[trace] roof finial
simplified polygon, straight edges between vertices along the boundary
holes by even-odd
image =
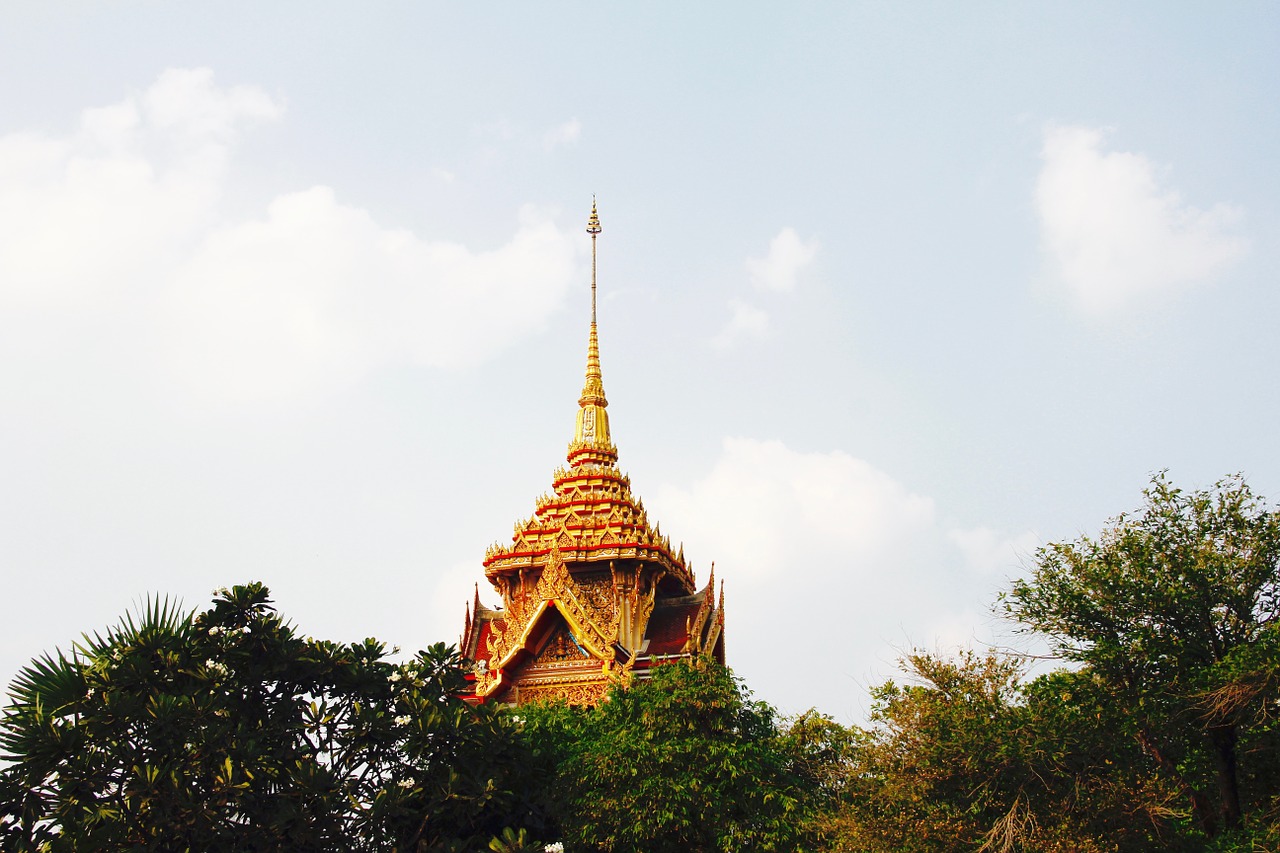
[[[601,375],[597,328],[597,286],[596,239],[601,231],[596,202],[593,195],[592,209],[586,229],[592,240],[592,267],[591,280],[592,298],[586,378],[580,399],[574,440],[570,446],[569,462],[575,465],[587,462],[610,464],[616,461],[616,451],[611,442],[606,408],[608,404],[604,392]]]
[[[593,328],[596,323],[596,294],[597,288],[596,265],[596,237],[602,231],[597,212],[596,200],[593,193],[592,211],[586,229],[592,239],[592,273],[591,286],[592,292],[591,315],[591,321]]]
[[[596,272],[596,239],[601,230],[594,195],[592,209],[586,230],[592,237],[592,275],[591,286],[592,290],[591,319],[589,334],[589,346],[587,370],[587,381],[580,404],[595,404],[606,405],[601,379],[598,345],[596,306],[597,279]]]

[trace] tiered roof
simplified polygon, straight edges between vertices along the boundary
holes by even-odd
[[[596,309],[595,240],[601,230],[594,202],[587,230],[593,239],[592,308],[585,384],[579,399],[574,438],[569,444],[567,458],[570,467],[558,469],[553,476],[553,492],[537,498],[534,515],[516,525],[511,545],[495,544],[487,550],[484,562],[486,575],[492,577],[543,563],[555,547],[566,561],[577,563],[621,559],[641,559],[660,563],[671,581],[687,592],[694,591],[694,576],[683,556],[683,547],[673,550],[671,541],[650,523],[642,502],[631,494],[630,479],[617,468],[618,451],[612,442],[600,364]]]

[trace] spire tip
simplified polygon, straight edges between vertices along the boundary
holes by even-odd
[[[593,199],[591,212],[586,229],[587,233],[591,234],[593,238],[601,232],[601,226],[599,220],[597,210],[596,199],[593,193]]]

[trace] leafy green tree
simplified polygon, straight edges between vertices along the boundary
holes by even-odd
[[[17,676],[0,724],[0,747],[10,764],[0,772],[0,832],[6,850],[300,850],[474,850],[520,814],[518,775],[527,764],[508,720],[490,710],[471,708],[456,697],[465,683],[457,652],[437,644],[404,665],[392,663],[378,641],[344,645],[303,638],[275,612],[265,586],[254,584],[221,591],[210,609],[193,616],[165,602],[150,602],[141,614],[102,634],[87,636],[69,652],[39,657]]]
[[[811,832],[806,794],[811,792],[780,736],[774,711],[767,705],[749,699],[742,685],[727,668],[705,658],[657,667],[651,680],[612,690],[606,701],[589,710],[558,705],[527,706],[518,712],[527,739],[539,757],[567,849],[655,853],[698,851],[765,851],[802,849],[805,832]]]
[[[1144,851],[1160,844],[1160,827],[1135,808],[1142,785],[1141,755],[1134,748],[1121,755],[1111,745],[1109,709],[1095,702],[1088,683],[1072,672],[1057,672],[1024,684],[1020,661],[1007,657],[966,653],[953,660],[916,652],[903,661],[910,678],[906,685],[890,682],[873,691],[872,727],[862,733],[852,757],[853,770],[840,822],[839,849],[941,853],[954,850],[1013,851]]]
[[[1187,492],[1174,488],[1163,473],[1153,478],[1141,510],[1114,518],[1098,539],[1086,537],[1041,548],[1033,576],[1016,582],[1004,600],[1006,614],[1049,639],[1060,657],[1083,665],[1114,705],[1124,712],[1116,731],[1140,745],[1154,763],[1164,783],[1174,787],[1207,837],[1240,826],[1246,812],[1266,810],[1274,803],[1276,738],[1273,726],[1280,669],[1280,511],[1267,507],[1237,475],[1207,489]]]
[[[797,836],[812,845],[812,849],[840,851],[855,849],[848,842],[852,837],[845,804],[856,791],[860,769],[857,759],[867,737],[861,729],[842,725],[812,709],[781,723],[777,747],[785,758],[789,773],[797,780],[799,790],[803,791],[804,813],[796,819],[803,823],[797,827]]]

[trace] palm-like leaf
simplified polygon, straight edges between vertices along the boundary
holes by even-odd
[[[149,599],[108,629],[85,635],[69,649],[37,658],[17,675],[0,726],[0,750],[14,763],[0,770],[0,849],[10,849],[8,832],[23,835],[16,849],[283,849],[377,851],[418,848],[477,850],[509,820],[510,785],[496,783],[525,764],[520,750],[490,711],[469,708],[456,696],[465,684],[456,650],[440,645],[401,665],[388,662],[386,647],[375,639],[346,645],[301,638],[273,609],[267,588],[255,583],[220,591],[210,608],[195,616],[168,599]]]

